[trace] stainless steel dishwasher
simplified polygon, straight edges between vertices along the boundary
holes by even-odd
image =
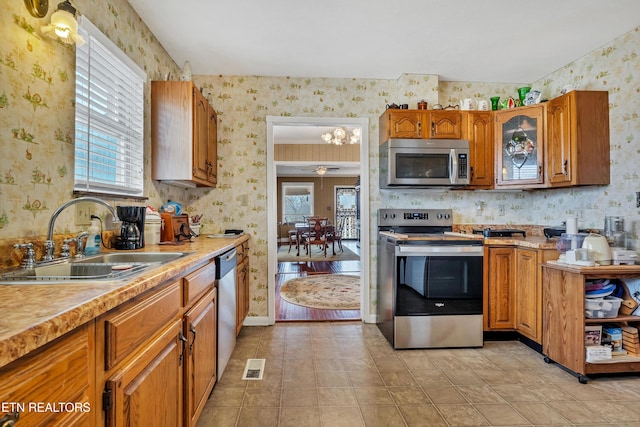
[[[236,343],[236,272],[237,252],[235,248],[215,258],[216,270],[216,276],[218,291],[218,311],[217,375],[219,381],[230,358]]]

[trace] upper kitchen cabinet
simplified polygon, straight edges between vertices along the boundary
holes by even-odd
[[[540,104],[531,106],[503,110],[495,112],[496,159],[495,182],[496,188],[542,188],[544,184],[543,164],[544,160],[544,138],[545,104]]]
[[[217,115],[204,96],[192,82],[174,81],[153,81],[151,98],[152,149],[153,153],[152,168],[152,179],[189,187],[215,187],[217,180]]]
[[[422,127],[423,114],[424,110],[414,110],[388,109],[379,117],[379,143],[382,144],[390,138],[424,138],[421,133]]]
[[[455,110],[418,110],[388,109],[379,117],[379,143],[381,144],[391,138],[430,139],[460,139],[462,136],[462,112]]]
[[[426,118],[425,122],[427,127],[426,131],[427,135],[425,138],[444,139],[460,139],[462,136],[462,112],[455,110],[428,110],[426,113]]]
[[[549,187],[592,185],[608,185],[610,180],[610,157],[608,93],[604,91],[572,91],[557,98],[550,100],[547,105],[547,175]]]
[[[470,111],[465,113],[466,121],[466,125],[463,130],[463,139],[469,140],[470,150],[470,183],[469,187],[489,189],[493,187],[494,165],[494,159],[493,116],[491,111]]]

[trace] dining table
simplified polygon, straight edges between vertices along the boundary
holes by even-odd
[[[302,241],[302,237],[305,233],[310,231],[311,229],[307,223],[295,223],[296,237],[296,241],[297,251],[296,256],[300,256],[300,248]],[[335,232],[335,224],[327,224],[325,228],[325,235],[330,233]],[[336,245],[332,244],[332,251],[333,255],[336,255],[335,250],[335,246]]]

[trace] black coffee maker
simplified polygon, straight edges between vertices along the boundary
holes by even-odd
[[[121,250],[130,250],[144,248],[144,227],[146,210],[146,206],[117,206],[117,213],[121,222],[121,227],[120,236],[117,237],[115,244],[115,248]]]

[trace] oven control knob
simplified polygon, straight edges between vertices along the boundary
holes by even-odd
[[[437,215],[437,219],[440,220],[443,218],[443,214],[442,213],[438,213]]]
[[[450,214],[446,214],[444,215],[445,219],[448,219],[446,220],[450,219]]]

